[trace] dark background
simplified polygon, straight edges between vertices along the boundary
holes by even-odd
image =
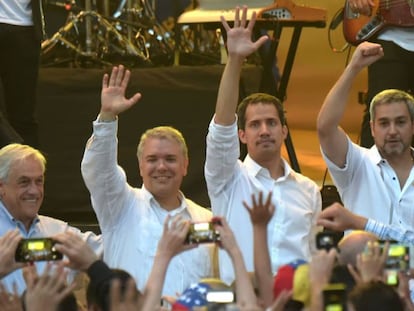
[[[160,125],[170,125],[180,129],[187,141],[190,159],[189,173],[185,179],[182,189],[187,196],[203,206],[210,207],[204,179],[203,169],[205,154],[205,139],[209,122],[213,114],[219,81],[223,66],[218,64],[209,66],[182,66],[144,69],[133,69],[127,95],[131,96],[133,92],[141,92],[143,96],[140,102],[119,117],[119,163],[125,169],[130,185],[141,186],[136,155],[136,149],[140,135],[148,128]],[[83,182],[80,171],[80,166],[85,144],[92,132],[92,122],[99,112],[101,83],[104,70],[98,69],[41,68],[38,89],[38,116],[40,131],[41,148],[48,160],[46,175],[45,198],[41,213],[77,224],[86,224],[95,223],[96,219],[90,204],[89,194]],[[259,68],[254,66],[245,66],[243,73],[243,93],[247,94],[258,91],[261,73]]]

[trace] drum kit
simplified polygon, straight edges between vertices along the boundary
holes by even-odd
[[[60,0],[47,2],[47,5],[64,8],[67,12],[65,23],[52,35],[41,43],[41,66],[46,67],[101,67],[110,66],[121,62],[129,67],[145,66],[169,65],[173,63],[175,50],[174,29],[170,29],[156,20],[154,4],[147,0],[122,0],[118,2],[111,0]]]

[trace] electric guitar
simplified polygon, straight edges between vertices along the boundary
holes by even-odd
[[[348,0],[346,0],[343,13],[343,31],[346,41],[351,44],[356,45],[363,41],[370,39],[370,38],[381,30],[388,26],[410,27],[414,27],[414,0],[374,0],[375,4],[369,16],[363,15],[359,13],[353,12]]]

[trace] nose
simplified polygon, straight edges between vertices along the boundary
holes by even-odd
[[[391,122],[390,124],[389,131],[390,134],[394,134],[397,133],[397,127],[395,123]]]
[[[269,133],[269,128],[267,124],[265,123],[267,122],[262,122],[260,125],[260,135],[268,135]]]
[[[166,164],[164,160],[160,159],[157,164],[157,169],[160,170],[165,170],[166,168]]]

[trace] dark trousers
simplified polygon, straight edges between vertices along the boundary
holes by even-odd
[[[368,82],[367,105],[361,128],[361,138],[360,145],[366,147],[371,147],[374,142],[371,135],[370,126],[369,105],[373,97],[382,90],[389,89],[399,89],[413,94],[414,88],[414,52],[408,51],[389,41],[377,40],[373,42],[376,42],[382,45],[384,52],[384,57],[379,60],[368,67]]]
[[[40,49],[40,42],[36,37],[34,27],[28,26],[17,26],[0,23],[0,79],[2,83],[4,104],[4,114],[11,125],[23,139],[24,143],[37,148],[39,144],[38,131],[38,126],[35,115],[36,105],[36,92],[39,69]],[[0,144],[5,144],[1,140]],[[2,126],[0,121],[0,127]]]

